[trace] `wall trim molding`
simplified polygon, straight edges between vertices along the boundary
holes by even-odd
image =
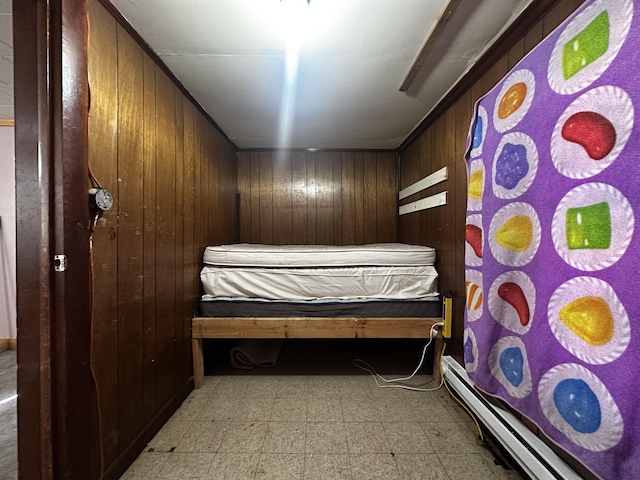
[[[15,350],[17,350],[17,339],[15,338],[10,338],[6,339],[4,338],[0,338],[0,351]]]

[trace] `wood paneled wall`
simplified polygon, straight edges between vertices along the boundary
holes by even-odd
[[[91,97],[89,128],[89,163],[98,181],[114,195],[115,205],[98,220],[93,239],[94,303],[92,361],[98,386],[104,459],[107,470],[138,440],[151,432],[150,424],[179,396],[188,392],[191,375],[190,324],[200,292],[199,271],[205,245],[236,242],[236,149],[218,132],[102,5],[92,0],[90,4],[90,31],[89,62]]]
[[[400,189],[404,188],[445,165],[449,167],[449,180],[422,193],[406,199],[407,202],[445,190],[449,192],[447,206],[401,216],[399,222],[399,241],[434,246],[437,250],[437,267],[440,275],[439,284],[441,291],[451,291],[454,295],[454,315],[452,353],[460,359],[462,355],[463,320],[465,292],[464,283],[464,233],[466,206],[466,165],[464,161],[464,149],[475,101],[490,90],[516,63],[579,6],[585,0],[562,0],[535,25],[466,92],[417,139],[400,152]]]
[[[272,244],[316,244],[339,245],[397,241],[397,181],[396,154],[392,152],[327,151],[317,152],[295,150],[291,151],[240,151],[238,158],[238,187],[240,206],[240,238],[241,242]]]

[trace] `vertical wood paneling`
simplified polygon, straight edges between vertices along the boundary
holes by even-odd
[[[510,49],[507,55],[507,59],[508,69],[512,69],[523,57],[525,52],[524,51],[524,47],[525,37],[523,37]]]
[[[333,229],[331,244],[342,245],[342,220],[343,222],[342,211],[342,154],[339,152],[332,152],[332,167],[333,179],[331,184],[333,192]]]
[[[316,156],[315,152],[308,152],[304,154],[307,161],[307,243],[314,245],[318,243],[318,224],[317,220],[318,214],[318,182],[316,178]]]
[[[250,155],[250,196],[251,214],[250,219],[246,219],[250,222],[251,243],[261,243],[260,238],[260,168],[259,153],[253,151]]]
[[[441,239],[440,239],[435,210],[420,211],[417,218],[419,222],[418,237],[419,243],[434,247],[439,253],[441,246]],[[419,178],[423,178],[430,173],[437,170],[435,161],[436,159],[435,143],[434,138],[436,134],[435,126],[428,130],[425,134],[420,142],[420,158],[426,159],[420,162],[418,170],[419,172]],[[440,261],[438,252],[436,258],[438,266]],[[435,189],[428,191],[432,194]]]
[[[293,239],[292,224],[293,220],[292,215],[292,175],[291,152],[285,151],[283,152],[273,152],[272,157],[273,172],[272,179],[273,217],[277,218],[276,225],[273,229],[273,240],[275,244],[284,245],[292,243]]]
[[[157,376],[157,389],[159,404],[166,404],[174,391],[175,377],[176,336],[175,327],[176,306],[175,301],[176,277],[176,245],[175,241],[176,227],[176,176],[175,100],[173,84],[156,68],[157,145],[157,169],[156,173],[157,191],[156,271],[157,345],[158,350],[157,354],[158,370],[163,373]]]
[[[139,448],[140,439],[150,438],[158,418],[188,387],[191,376],[190,323],[200,292],[199,273],[203,250],[214,239],[233,242],[236,238],[236,197],[237,175],[234,147],[218,133],[143,50],[96,0],[89,1],[91,31],[89,51],[91,86],[91,104],[89,138],[89,162],[100,183],[114,193],[115,205],[99,220],[94,236],[95,287],[92,361],[96,373],[101,411],[102,445],[106,470],[120,468],[132,455],[131,448]]]
[[[259,227],[261,243],[273,244],[273,232],[274,228],[273,223],[273,167],[271,154],[267,152],[261,152],[259,155],[259,209],[260,213],[259,222]]]
[[[546,36],[550,33],[582,4],[586,0],[563,0],[557,4],[549,14],[545,16],[542,21],[543,25],[543,35]]]
[[[465,222],[458,220],[466,216],[467,191],[467,173],[466,164],[463,159],[465,151],[466,139],[466,133],[460,126],[470,124],[473,106],[471,92],[467,92],[455,105],[455,136],[453,140],[455,147],[455,157],[457,161],[454,179],[454,185],[464,188],[464,193],[460,192],[455,194],[453,198],[455,205],[454,217],[455,233],[454,245],[456,273],[455,284],[452,290],[454,296],[453,313],[455,318],[462,319],[464,314],[466,292],[465,287],[464,257],[465,253]],[[458,321],[453,324],[452,334],[454,338],[463,338],[464,326],[462,321]]]
[[[199,185],[200,195],[200,201],[199,214],[198,218],[200,222],[200,243],[209,244],[209,212],[211,200],[209,194],[209,164],[206,160],[209,156],[209,146],[207,138],[205,134],[206,130],[204,119],[198,118],[197,126],[199,133],[200,159]]]
[[[226,211],[227,218],[230,219],[232,228],[226,228],[229,226],[225,224],[224,232],[228,234],[227,243],[239,242],[239,222],[238,213],[239,209],[238,198],[238,191],[237,154],[236,148],[225,140],[222,144],[224,145],[224,150],[222,154],[221,161],[226,162],[227,167],[225,174],[229,177],[221,177],[220,181],[226,183],[228,190],[227,195],[230,200],[229,207]]]
[[[144,423],[151,421],[157,411],[156,382],[156,303],[156,190],[156,90],[155,63],[145,54],[143,62],[144,83],[143,88],[144,107],[143,160],[144,165],[143,176],[143,218],[144,222],[143,239],[144,250],[143,257],[144,293],[143,291],[144,361],[143,386],[144,392]]]
[[[364,243],[367,244],[376,242],[377,236],[377,164],[376,153],[366,152],[364,156],[364,218],[366,219],[364,227]],[[376,218],[376,222],[371,220]]]
[[[399,189],[401,190],[420,180],[419,172],[420,164],[421,146],[424,142],[424,134],[419,140],[410,145],[403,157],[404,162],[403,167],[400,173],[400,178]],[[415,221],[414,215],[404,215],[399,218],[399,238],[403,238],[405,242],[413,244],[420,244],[419,233],[420,222]],[[413,196],[407,200],[411,201]]]
[[[377,219],[377,234],[376,241],[381,242],[393,242],[397,237],[397,233],[396,229],[398,212],[397,193],[395,154],[377,153],[376,157],[377,179],[376,199]]]
[[[238,216],[239,208],[238,200],[239,202],[238,190],[237,155],[236,148],[226,142],[220,142],[224,147],[221,160],[226,162],[227,167],[225,171],[225,177],[221,177],[220,181],[224,182],[227,186],[227,190],[226,194],[230,200],[229,207],[225,209],[227,217],[231,223],[222,229],[228,235],[227,239],[227,243],[239,242],[239,220]]]
[[[353,244],[364,244],[364,222],[365,224],[364,214],[364,156],[363,152],[358,152],[354,154],[354,239]]]
[[[543,36],[543,22],[541,21],[535,24],[526,34],[524,38],[524,53],[527,54],[542,40]]]
[[[309,244],[315,244],[319,243],[317,237],[317,209],[318,187],[316,175],[316,152],[309,152],[305,154],[307,159],[307,186],[308,190],[307,203],[307,238]]]
[[[106,464],[112,463],[118,457],[118,369],[117,266],[118,244],[117,219],[118,198],[117,193],[117,126],[118,122],[117,43],[117,22],[100,6],[90,1],[89,11],[92,21],[89,50],[100,50],[100,57],[89,55],[91,106],[89,117],[89,164],[100,183],[114,194],[114,208],[103,215],[97,223],[93,239],[94,284],[92,358],[93,367],[98,380],[101,393],[99,400],[101,413],[103,457]]]
[[[308,235],[309,231],[308,226],[308,204],[307,200],[310,196],[307,181],[307,164],[306,153],[302,152],[292,152],[292,169],[291,173],[292,189],[292,244],[309,244]],[[239,169],[239,181],[242,176]]]
[[[194,110],[192,126],[194,138],[193,166],[194,178],[193,186],[194,192],[194,242],[192,250],[192,260],[196,274],[192,278],[194,286],[194,292],[196,296],[200,296],[202,288],[198,273],[202,264],[202,258],[204,247],[207,245],[203,239],[202,218],[202,209],[205,207],[200,182],[203,159],[202,154],[202,131],[200,127],[200,115]]]
[[[183,235],[182,252],[183,258],[182,281],[184,292],[182,298],[177,297],[177,301],[182,305],[182,338],[187,347],[182,349],[183,371],[180,379],[188,378],[192,371],[191,353],[186,340],[190,339],[190,333],[191,319],[196,311],[194,307],[199,296],[199,290],[193,280],[199,276],[199,264],[194,261],[193,251],[195,243],[194,239],[195,221],[194,213],[195,185],[196,179],[193,160],[195,148],[194,123],[194,107],[189,101],[183,101],[183,130],[184,134],[183,143],[183,172],[184,177],[183,200]]]
[[[248,153],[241,152],[238,156],[238,190],[240,193],[240,219],[240,237],[239,241],[243,243],[251,243],[251,155]]]
[[[454,196],[449,196],[447,205],[442,208],[434,209],[437,216],[438,233],[440,241],[440,250],[439,275],[442,282],[446,285],[456,285],[455,244],[455,208],[456,200]],[[436,156],[443,162],[436,167],[448,166],[450,178],[456,179],[456,163],[461,162],[460,157],[455,157],[457,151],[455,147],[455,111],[450,109],[438,120],[438,127],[435,132]],[[446,190],[451,191],[444,183],[437,186],[437,190],[441,191]]]
[[[208,165],[208,185],[207,189],[209,197],[206,210],[207,214],[209,218],[208,223],[208,230],[207,243],[213,245],[221,244],[221,233],[219,228],[220,220],[220,207],[219,184],[218,180],[219,168],[218,162],[213,162]],[[207,136],[206,139],[208,152],[215,158],[217,154],[217,149],[216,138],[212,136]]]
[[[356,243],[356,231],[355,192],[355,155],[352,151],[342,154],[341,186],[342,190],[342,245],[352,245]]]
[[[143,59],[141,49],[120,25],[117,34],[118,56],[118,199],[118,233],[119,237],[118,260],[118,409],[118,443],[121,450],[131,442],[143,427],[143,383],[139,381],[143,376],[144,343],[143,336],[143,303],[139,301],[143,296],[143,189],[143,135],[143,95]]]
[[[341,245],[396,241],[398,225],[397,214],[397,179],[396,156],[394,152],[323,151],[313,152],[294,150],[283,154],[276,151],[244,151],[240,153],[237,167],[238,187],[241,198],[249,198],[249,205],[244,207],[241,230],[245,232],[251,232],[249,241],[253,243],[282,244],[288,243]]]
[[[333,208],[333,161],[332,154],[328,152],[318,152],[316,155],[316,177],[317,187],[316,206],[317,204],[316,215],[317,244],[333,244],[333,229],[334,225]]]
[[[175,104],[175,186],[175,209],[176,215],[175,224],[175,301],[176,309],[174,322],[175,326],[175,342],[176,374],[174,380],[174,391],[178,390],[183,382],[185,350],[190,350],[190,334],[185,338],[184,324],[185,320],[185,308],[184,273],[185,265],[184,256],[185,224],[184,207],[185,203],[184,194],[185,190],[184,163],[184,130],[183,97],[177,87],[173,85]],[[186,318],[190,319],[190,313]]]

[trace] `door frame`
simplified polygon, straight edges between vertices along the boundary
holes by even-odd
[[[89,100],[87,74],[88,22],[86,0],[13,0],[16,169],[16,192],[18,387],[18,468],[20,478],[62,479],[97,478],[100,474],[97,404],[90,363],[91,339],[91,302],[89,241],[90,215],[88,203],[87,129]],[[54,255],[66,255],[67,262],[65,271],[54,271]]]

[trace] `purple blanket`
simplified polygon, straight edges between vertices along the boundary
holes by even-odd
[[[465,252],[467,294],[464,339],[465,366],[479,389],[501,398],[539,426],[547,435],[602,479],[640,479],[640,280],[640,239],[635,227],[640,208],[640,133],[634,116],[640,112],[640,4],[630,0],[590,0],[522,60],[494,89],[478,101],[468,141],[467,158],[469,180]]]

